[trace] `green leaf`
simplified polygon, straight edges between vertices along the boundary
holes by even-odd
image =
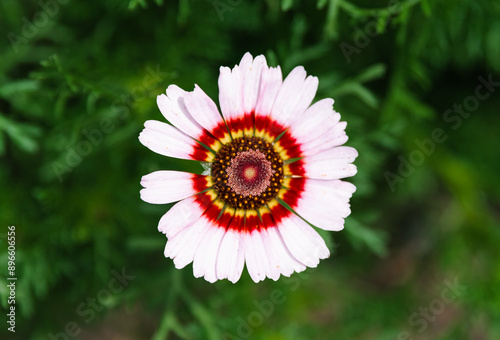
[[[41,129],[36,126],[23,123],[19,123],[6,118],[0,115],[0,131],[4,131],[20,149],[26,152],[31,153],[38,149],[38,143],[36,139],[41,133]]]
[[[420,1],[421,7],[426,17],[430,17],[432,13],[432,10],[428,0],[422,0]]]
[[[1,96],[7,99],[11,96],[17,95],[20,92],[28,92],[35,91],[39,89],[39,82],[35,80],[27,79],[22,79],[24,80],[12,81],[7,83],[0,87],[0,96]]]
[[[0,133],[0,155],[3,155],[5,152],[5,146],[4,137],[2,133]]]
[[[282,0],[281,5],[281,7],[283,11],[287,11],[293,7],[294,1],[295,0]]]
[[[318,0],[317,4],[316,8],[317,6],[317,9],[322,9],[327,5],[329,0]]]
[[[140,6],[140,7],[145,8],[147,8],[147,2],[144,0],[130,0],[129,3],[129,7],[128,5],[129,10],[133,10]]]
[[[384,256],[387,252],[386,239],[386,234],[381,231],[371,229],[365,226],[353,217],[349,217],[346,221],[345,231],[350,239],[351,243],[355,249],[360,250],[364,246],[370,249],[376,254],[380,256]]]
[[[348,95],[348,94],[356,96],[360,99],[367,105],[372,108],[377,108],[379,103],[379,102],[375,95],[369,90],[361,84],[356,82],[347,82],[335,89],[335,96],[338,97],[344,95]]]
[[[337,19],[340,0],[330,0],[329,2],[325,26],[325,33],[328,38],[333,39],[337,37],[338,36],[337,27]]]

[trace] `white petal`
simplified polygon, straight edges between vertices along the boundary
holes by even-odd
[[[282,72],[279,66],[275,68],[263,68],[261,76],[260,87],[257,101],[255,110],[255,114],[259,116],[264,116],[266,117],[270,114],[278,93],[280,89],[283,82],[282,79]]]
[[[294,272],[300,272],[306,269],[305,265],[295,259],[286,246],[277,228],[275,226],[262,231],[262,238],[267,255],[270,262],[270,270],[269,277],[276,281],[281,274],[288,277]]]
[[[169,239],[175,236],[178,232],[191,225],[202,215],[205,210],[204,208],[200,207],[196,200],[195,196],[191,196],[177,203],[173,206],[170,209],[159,221],[158,230],[166,235]]]
[[[242,236],[244,242],[245,258],[247,269],[251,277],[254,282],[258,282],[263,280],[267,277],[270,272],[269,263],[260,232],[255,230],[250,233],[244,233]]]
[[[243,100],[243,78],[242,73],[238,65],[233,68],[232,72],[228,67],[221,67],[218,83],[219,85],[219,101],[222,113],[226,121],[239,117],[244,115]]]
[[[193,261],[194,255],[198,248],[204,236],[209,229],[215,227],[212,223],[203,216],[202,216],[190,226],[182,230],[172,238],[168,240],[165,250],[165,256],[173,259],[174,264],[177,269],[181,269]]]
[[[356,189],[356,187],[350,183],[339,180],[322,180],[306,179],[304,189],[301,195],[294,210],[306,220],[317,227],[327,230],[337,231],[343,229],[344,225],[344,218],[350,214],[350,209],[349,200]]]
[[[223,279],[227,278],[234,283],[240,279],[244,264],[244,251],[243,244],[240,233],[232,229],[229,229],[224,236],[219,251],[216,268],[217,276],[218,279]]]
[[[235,65],[235,67],[237,66],[244,70],[252,64],[253,60],[253,59],[252,55],[248,52],[246,52],[243,56],[238,65]]]
[[[302,115],[312,102],[316,93],[318,85],[318,78],[310,76],[306,78],[306,72],[302,66],[295,67],[284,81],[279,91],[272,109],[272,117],[284,126],[291,124]]]
[[[326,98],[315,103],[308,108],[303,115],[299,115],[296,121],[291,125],[290,130],[293,137],[296,138],[299,143],[303,143],[317,139],[317,137],[329,132],[336,124],[340,119],[340,114],[339,114],[333,110],[333,105],[334,101],[330,98]]]
[[[262,55],[260,55],[255,58],[251,64],[247,65],[242,65],[240,62],[240,67],[243,73],[243,109],[245,113],[249,113],[255,110],[261,82],[261,78],[263,69],[268,69],[265,57]]]
[[[172,203],[193,195],[197,193],[193,187],[193,183],[195,175],[186,172],[172,171],[156,171],[142,177],[141,184],[144,188],[140,191],[141,199],[149,203],[162,204]]]
[[[149,120],[144,123],[145,129],[140,133],[139,138],[140,142],[151,150],[162,155],[176,158],[187,159],[193,159],[191,155],[197,142],[171,125],[161,122],[153,120]]]
[[[330,253],[324,241],[318,233],[298,216],[294,215],[284,219],[280,222],[278,227],[281,235],[291,254],[299,261],[309,267],[316,267],[320,260],[328,257]]]
[[[157,97],[157,103],[160,110],[164,117],[173,125],[186,134],[194,138],[198,138],[203,132],[203,128],[196,122],[187,109],[183,98],[186,92],[177,86],[175,85],[170,85],[166,91],[167,95],[162,94]]]
[[[216,267],[217,258],[222,239],[226,232],[224,228],[218,227],[212,227],[207,232],[204,237],[195,254],[193,264],[193,272],[195,277],[199,277],[203,276],[207,281],[212,283],[217,280]]]
[[[307,156],[314,155],[321,152],[334,147],[342,145],[347,142],[348,138],[345,132],[346,122],[338,122],[325,133],[321,135],[318,134],[316,138],[307,142],[301,144],[300,148],[303,155]]]
[[[358,154],[356,150],[352,147],[340,146],[319,153],[315,155],[306,157],[303,159],[304,163],[305,177],[317,179],[338,179],[355,175],[357,171],[356,165],[350,164],[354,161]]]
[[[220,67],[219,86],[219,100],[223,116],[228,120],[235,119],[251,112],[255,109],[261,85],[262,72],[268,69],[266,61],[264,56],[260,55],[253,59],[250,53],[246,53],[243,57],[239,65],[237,65],[231,70],[227,67]]]
[[[358,155],[358,152],[354,148],[346,146],[339,146],[325,150],[313,156],[307,158],[307,159],[326,160],[339,160],[343,162],[353,162]]]
[[[191,92],[187,92],[184,96],[184,102],[189,112],[196,122],[209,131],[211,131],[218,125],[223,122],[221,115],[220,115],[216,105],[210,97],[197,85],[195,85],[195,89]]]

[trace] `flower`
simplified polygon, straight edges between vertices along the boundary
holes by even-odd
[[[164,256],[172,258],[176,268],[180,269],[193,262],[194,277],[203,277],[210,282],[227,278],[233,283],[239,280],[245,264],[252,279],[258,282],[268,277],[274,280],[318,265],[319,260],[329,257],[329,251],[323,239],[308,223],[325,230],[337,231],[343,229],[345,219],[350,213],[349,200],[355,190],[355,186],[339,179],[355,175],[357,169],[352,163],[357,156],[357,152],[353,147],[342,146],[348,139],[345,133],[346,122],[340,122],[340,115],[333,110],[333,99],[323,99],[311,105],[318,86],[318,78],[307,75],[302,65],[297,67],[283,80],[280,67],[268,67],[264,56],[253,57],[247,52],[235,68],[221,67],[218,84],[221,115],[214,101],[196,84],[193,92],[187,92],[174,85],[168,86],[166,93],[157,96],[157,104],[162,114],[172,125],[150,119],[139,137],[140,142],[153,151],[165,156],[207,162],[209,170],[202,175],[176,171],[157,171],[142,177],[141,199],[149,203],[164,204],[179,201],[160,219],[158,229],[168,236]]]

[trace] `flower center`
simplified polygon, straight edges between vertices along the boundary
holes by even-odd
[[[237,153],[237,156],[231,160],[230,164],[226,169],[226,173],[228,176],[228,184],[234,192],[244,197],[251,196],[258,196],[269,187],[272,174],[276,171],[272,169],[272,164],[261,151],[250,150]]]
[[[250,180],[254,179],[257,173],[257,169],[256,168],[252,166],[248,166],[244,171],[244,173],[243,174],[245,179]]]
[[[211,174],[214,180],[215,186],[220,198],[224,200],[226,204],[235,208],[248,209],[256,209],[267,203],[278,194],[283,178],[283,162],[271,144],[262,139],[254,137],[243,137],[233,140],[232,142],[225,145],[218,152],[212,165]]]

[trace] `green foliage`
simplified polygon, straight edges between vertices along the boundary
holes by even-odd
[[[73,320],[79,326],[78,338],[171,339],[231,339],[238,338],[273,339],[396,339],[406,333],[428,339],[500,338],[499,253],[500,160],[497,154],[500,98],[496,84],[482,100],[475,89],[489,79],[500,82],[500,6],[494,1],[403,0],[399,1],[336,0],[198,1],[129,0],[56,2],[48,1],[5,1],[0,4],[0,30],[5,35],[0,45],[0,188],[0,246],[0,306],[7,313],[7,225],[16,225],[16,334],[8,332],[5,322],[0,330],[2,339],[41,339],[60,332]],[[216,100],[219,66],[234,66],[245,52],[265,55],[270,65],[281,65],[285,74],[299,64],[320,80],[317,98],[332,97],[347,126],[348,145],[358,149],[358,174],[350,180],[357,186],[344,232],[321,232],[333,255],[315,268],[285,279],[254,284],[245,272],[237,285],[226,282],[209,283],[192,277],[190,266],[177,271],[170,260],[163,257],[164,237],[156,228],[159,219],[170,206],[154,206],[139,200],[140,176],[159,169],[175,169],[200,173],[204,170],[195,162],[172,160],[150,152],[136,140],[145,120],[162,118],[156,106],[156,96],[172,83],[190,91],[196,83]],[[440,297],[443,289],[456,279],[468,288],[423,326],[410,322],[410,316]],[[99,298],[122,267],[134,278],[118,292]],[[97,297],[102,305],[90,308],[87,299]],[[440,142],[435,139],[436,129],[442,130]],[[456,105],[462,105],[467,112],[459,114]]]

